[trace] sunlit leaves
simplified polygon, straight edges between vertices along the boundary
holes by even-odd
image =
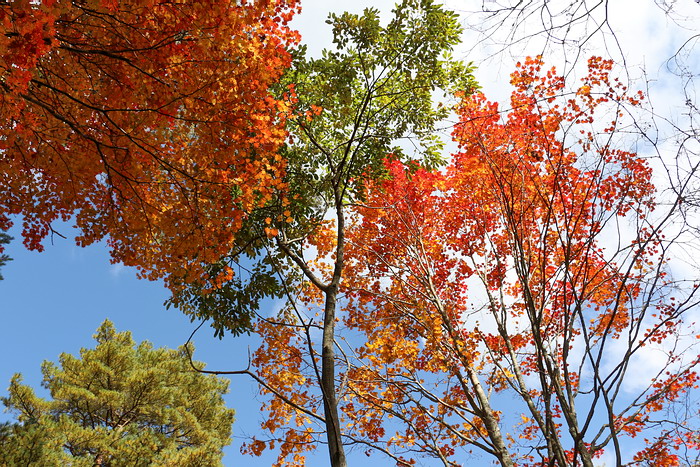
[[[443,143],[437,134],[439,122],[449,115],[451,92],[457,87],[468,93],[476,88],[470,67],[449,57],[451,50],[461,40],[457,16],[430,0],[406,0],[398,4],[388,22],[381,21],[378,10],[370,8],[359,14],[330,15],[335,47],[316,58],[307,58],[303,48],[295,52],[294,65],[286,76],[281,90],[295,97],[296,116],[287,120],[291,138],[281,153],[287,164],[287,196],[260,210],[259,224],[268,243],[259,242],[262,254],[276,258],[281,288],[287,300],[279,316],[261,318],[256,330],[264,336],[263,346],[252,359],[258,376],[264,381],[264,392],[273,399],[263,407],[270,413],[263,427],[279,440],[280,463],[293,462],[311,445],[300,444],[293,450],[286,449],[289,440],[328,441],[330,454],[343,450],[330,438],[337,437],[342,445],[356,435],[375,443],[386,434],[381,427],[381,410],[363,407],[355,411],[344,405],[353,399],[355,382],[371,377],[371,371],[353,367],[332,340],[345,297],[339,292],[346,274],[345,232],[353,207],[364,200],[366,184],[389,175],[384,163],[386,157],[415,166],[421,163],[434,168],[441,163]],[[385,338],[377,336],[377,351],[387,358],[395,356],[397,366],[413,349],[417,355],[417,344],[406,339],[405,346],[383,344]],[[270,445],[259,440],[249,445],[253,454]],[[385,397],[400,397],[400,391],[372,395],[377,401]],[[296,426],[301,415],[308,418],[302,427]],[[289,271],[302,270],[297,278],[290,277]],[[387,335],[396,330],[388,327],[384,331]],[[344,465],[339,455],[333,462]]]
[[[172,287],[206,275],[201,265],[215,262],[229,251],[248,212],[269,200],[270,192],[284,187],[285,170],[277,152],[285,137],[284,118],[289,106],[269,92],[291,61],[287,47],[298,39],[286,24],[297,7],[295,1],[251,2],[168,2],[141,0],[122,2],[74,2],[62,0],[41,2],[9,2],[0,6],[0,106],[3,116],[0,131],[0,164],[2,168],[0,220],[5,227],[8,214],[22,214],[25,245],[38,250],[53,221],[73,217],[81,233],[76,241],[83,246],[108,236],[114,260],[139,267],[144,278],[164,277]]]
[[[587,466],[615,438],[658,429],[650,416],[680,400],[697,383],[692,348],[667,360],[668,370],[631,400],[619,396],[632,358],[645,345],[672,345],[680,339],[683,307],[671,297],[659,227],[645,223],[656,207],[650,167],[638,154],[617,148],[626,109],[640,104],[641,94],[631,94],[612,74],[612,62],[593,57],[579,88],[570,89],[555,70],[546,70],[540,58],[527,58],[512,75],[513,93],[506,111],[480,94],[464,96],[457,110],[460,119],[453,134],[459,148],[445,168],[438,171],[411,168],[390,159],[385,162],[390,179],[374,184],[368,192],[366,206],[358,208],[358,224],[349,232],[351,267],[345,286],[353,300],[344,323],[367,336],[355,354],[373,370],[373,376],[354,388],[365,403],[382,405],[407,432],[431,419],[430,435],[393,437],[392,445],[443,459],[436,433],[448,432],[454,446],[473,445],[490,452],[505,466],[518,459],[528,465],[551,461],[563,466],[580,461]],[[495,409],[485,405],[501,402],[521,418],[497,418],[510,433],[500,434],[493,426]],[[411,402],[367,396],[398,387],[412,388]],[[678,446],[663,437],[654,451],[662,465],[663,453]],[[615,420],[615,429],[594,423],[601,410]],[[640,229],[627,233],[618,225],[636,222]],[[479,398],[485,392],[508,394],[509,403],[497,396]],[[508,452],[502,451],[499,442],[510,438]],[[567,432],[582,439],[572,444],[566,437]],[[473,417],[470,431],[460,425]],[[646,451],[638,459],[654,458]],[[614,354],[610,347],[627,349]]]

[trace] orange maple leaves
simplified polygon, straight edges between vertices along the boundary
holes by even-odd
[[[23,214],[25,245],[38,250],[53,221],[75,216],[80,244],[88,244],[108,236],[114,259],[138,267],[146,278],[167,277],[171,285],[203,274],[200,263],[214,262],[227,253],[247,211],[266,202],[274,191],[283,188],[284,163],[276,152],[285,139],[284,120],[288,104],[273,98],[268,89],[291,62],[287,47],[299,37],[286,26],[297,7],[295,0],[255,2],[168,2],[156,0],[70,2],[60,1],[12,2],[0,6],[0,103],[3,119],[0,129],[1,175],[0,221],[5,228],[8,214]]]
[[[586,462],[603,451],[601,437],[568,448],[559,429],[586,436],[575,419],[598,411],[581,393],[613,398],[608,409],[621,421],[611,436],[649,426],[638,426],[625,416],[633,410],[657,411],[695,384],[694,362],[683,366],[683,379],[667,375],[642,392],[634,410],[615,400],[625,372],[614,371],[594,383],[587,371],[603,372],[600,364],[571,357],[587,351],[604,361],[614,357],[604,351],[617,339],[628,342],[631,355],[647,342],[660,342],[679,333],[678,304],[661,302],[648,287],[650,265],[665,261],[659,255],[660,236],[657,228],[646,227],[626,236],[615,227],[616,223],[647,219],[655,207],[650,166],[636,154],[615,147],[626,106],[637,106],[642,98],[611,77],[612,62],[593,57],[580,87],[568,92],[555,70],[543,71],[541,58],[529,58],[513,73],[510,109],[504,112],[480,94],[465,97],[457,109],[460,119],[453,134],[460,148],[443,171],[412,170],[397,162],[386,162],[391,178],[369,188],[366,208],[358,208],[360,223],[348,234],[352,263],[345,286],[353,301],[347,308],[346,325],[365,334],[368,341],[354,352],[373,371],[370,378],[354,378],[357,397],[375,402],[404,422],[405,431],[391,438],[392,445],[408,439],[432,456],[439,452],[437,431],[455,445],[482,444],[499,453],[498,432],[485,428],[494,411],[478,398],[481,392],[514,392],[529,423],[519,427],[520,441],[511,438],[509,456],[528,458],[519,447],[526,440],[561,440],[548,443],[546,457],[564,463],[579,459]],[[658,316],[674,315],[667,324],[650,324],[644,307],[656,308]],[[420,417],[429,417],[434,437],[421,436],[414,427]],[[619,235],[620,250],[611,249],[609,235]],[[461,425],[473,415],[483,423],[477,431],[475,422]],[[659,269],[651,272],[662,285],[665,273]],[[391,388],[403,388],[403,397],[393,398]],[[406,409],[406,393],[413,394],[411,408]],[[580,414],[572,412],[576,398]]]

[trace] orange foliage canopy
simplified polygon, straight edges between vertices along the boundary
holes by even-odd
[[[697,339],[685,339],[683,312],[695,301],[693,288],[682,301],[669,297],[680,292],[665,273],[667,245],[659,231],[667,217],[656,204],[651,168],[640,155],[619,149],[624,109],[636,106],[642,98],[611,77],[612,62],[593,57],[579,88],[570,91],[554,70],[544,70],[540,58],[527,59],[512,75],[513,91],[509,108],[504,111],[480,94],[462,97],[454,137],[460,148],[441,171],[410,168],[397,161],[387,161],[388,179],[368,186],[365,206],[356,206],[355,224],[347,230],[346,268],[342,288],[344,308],[337,334],[339,378],[338,398],[344,437],[392,456],[398,466],[411,465],[420,457],[434,457],[446,465],[463,462],[471,451],[480,451],[502,465],[592,465],[603,452],[650,465],[672,465],[677,448],[698,449],[692,418],[667,424],[654,422],[697,385]],[[272,399],[264,408],[269,412],[264,427],[282,441],[280,465],[298,465],[301,451],[312,448],[317,412],[322,403],[313,372],[316,356],[309,353],[302,325],[281,334],[273,323],[261,322],[258,329],[264,343],[252,360],[261,378],[296,407]],[[670,346],[676,351],[641,383],[635,367],[647,347]],[[322,229],[312,241],[322,258],[333,253],[332,236]],[[317,309],[318,295],[301,290],[309,315]],[[625,443],[641,434],[648,439],[646,449]],[[265,446],[257,440],[250,452]]]
[[[77,243],[86,245],[108,236],[114,260],[139,267],[142,275],[151,279],[166,276],[171,286],[185,279],[185,270],[194,277],[202,274],[199,264],[216,261],[230,250],[232,239],[249,209],[266,202],[284,177],[284,165],[276,151],[284,139],[285,103],[272,97],[269,90],[291,61],[286,47],[299,39],[286,25],[297,8],[297,0],[270,0],[237,2],[141,0],[117,1],[19,0],[0,5],[0,230],[9,227],[8,214],[24,215],[23,239],[29,248],[39,249],[54,220],[74,217],[81,233]]]
[[[542,69],[541,59],[528,59],[513,73],[510,109],[505,112],[480,94],[464,98],[458,109],[460,120],[453,133],[459,149],[443,172],[410,171],[397,161],[387,163],[391,178],[368,189],[367,207],[359,209],[363,221],[348,233],[354,265],[347,273],[346,289],[353,298],[346,325],[365,334],[367,342],[355,351],[366,364],[348,370],[349,391],[372,403],[365,411],[376,421],[386,412],[406,422],[389,440],[398,449],[417,449],[427,455],[450,458],[458,447],[480,446],[506,465],[588,465],[605,450],[630,457],[635,453],[619,441],[643,432],[653,441],[634,458],[652,465],[668,465],[674,448],[698,449],[697,441],[678,441],[681,437],[692,438],[693,428],[682,423],[657,424],[650,419],[697,386],[695,339],[683,339],[683,306],[668,297],[673,286],[664,269],[666,245],[651,217],[656,207],[650,168],[642,156],[616,148],[626,106],[636,106],[643,95],[629,93],[621,83],[610,76],[612,62],[593,57],[580,88],[567,93],[562,76]],[[652,344],[677,351],[632,397],[620,393],[641,350]],[[506,392],[510,397],[483,396]]]

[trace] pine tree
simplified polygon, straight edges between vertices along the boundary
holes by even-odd
[[[154,349],[147,340],[136,347],[129,331],[118,333],[110,321],[106,319],[94,336],[98,345],[93,349],[81,349],[79,358],[65,353],[60,356],[58,366],[51,362],[42,364],[43,384],[50,392],[52,400],[45,400],[37,396],[32,388],[22,383],[22,375],[16,374],[11,380],[8,397],[1,399],[8,410],[17,414],[17,424],[4,426],[0,438],[0,465],[70,465],[75,466],[140,465],[204,466],[221,465],[222,448],[229,443],[234,411],[225,407],[222,397],[227,391],[228,382],[213,376],[200,374],[191,368],[186,348],[182,347],[177,350],[162,348]]]

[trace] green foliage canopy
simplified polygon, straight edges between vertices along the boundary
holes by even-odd
[[[93,349],[81,349],[79,358],[65,353],[60,355],[58,366],[51,362],[42,364],[43,386],[50,391],[51,400],[43,400],[28,386],[23,384],[19,373],[10,380],[9,397],[1,399],[7,409],[17,415],[18,424],[4,426],[0,432],[0,465],[70,465],[74,466],[117,465],[144,466],[148,465],[205,466],[221,465],[222,448],[229,444],[234,411],[225,407],[222,397],[227,391],[228,382],[213,376],[198,373],[190,367],[188,349],[154,349],[148,341],[136,346],[129,332],[116,332],[112,323],[107,320],[98,329],[94,337],[98,345]]]
[[[307,58],[305,45],[293,51],[294,60],[277,91],[293,100],[297,117],[288,120],[289,142],[281,151],[281,158],[287,161],[287,191],[263,207],[249,213],[238,240],[239,248],[216,264],[208,265],[212,278],[229,265],[235,270],[234,279],[213,291],[208,289],[205,281],[192,283],[168,302],[194,318],[210,318],[219,337],[227,331],[235,335],[250,330],[252,316],[264,297],[282,298],[290,285],[302,276],[287,266],[291,255],[303,258],[304,241],[316,231],[323,220],[338,216],[337,210],[361,201],[365,182],[386,176],[384,162],[388,158],[400,159],[410,166],[412,160],[430,168],[442,165],[443,142],[439,136],[439,127],[450,114],[453,94],[457,92],[470,93],[478,88],[470,65],[452,58],[451,53],[462,38],[458,15],[431,0],[404,0],[395,6],[390,22],[382,24],[379,10],[370,7],[361,14],[331,14],[327,22],[332,27],[334,48],[323,51],[321,58]],[[265,226],[281,234],[271,240],[264,230]],[[281,251],[277,242],[286,243],[287,251]],[[286,277],[281,280],[281,269]]]

